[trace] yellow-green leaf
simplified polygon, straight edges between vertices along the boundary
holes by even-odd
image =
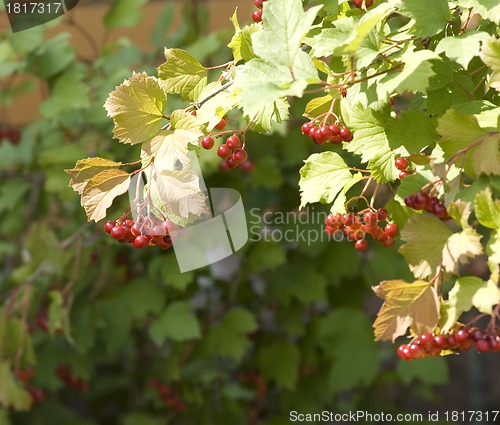
[[[89,221],[94,220],[96,222],[106,217],[106,211],[111,205],[115,197],[124,193],[128,190],[130,183],[130,174],[118,169],[111,169],[102,171],[90,179],[82,192],[81,203],[85,210]]]
[[[433,332],[437,325],[439,320],[439,302],[437,294],[433,286],[426,281],[420,280],[410,283],[400,280],[391,280],[382,282],[373,289],[377,296],[383,299],[384,303],[381,308],[373,325],[375,332],[375,340],[390,340],[394,341],[396,338],[405,334],[408,328],[417,334],[421,334],[427,332]]]
[[[167,104],[167,98],[161,87],[157,79],[149,76],[145,73],[134,74],[132,77],[126,80],[112,92],[110,94],[104,105],[109,117],[113,118],[114,124],[114,135],[120,142],[132,144],[142,143],[154,137],[161,130],[163,113]]]
[[[71,176],[71,179],[69,185],[71,187],[80,194],[82,193],[88,181],[98,173],[106,169],[122,167],[122,162],[117,162],[102,158],[95,157],[93,158],[89,158],[77,161],[75,167],[64,171]]]

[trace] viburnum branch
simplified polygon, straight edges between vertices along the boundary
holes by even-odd
[[[220,93],[224,91],[233,85],[233,81],[229,81],[213,92],[208,95],[202,99],[198,101],[193,103],[190,107],[186,108],[186,111],[189,112],[200,109],[202,105]]]

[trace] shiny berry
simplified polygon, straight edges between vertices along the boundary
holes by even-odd
[[[227,145],[223,144],[218,147],[217,154],[219,157],[224,159],[230,156],[231,154],[231,150]]]
[[[399,229],[396,223],[390,223],[386,225],[384,230],[387,235],[392,238],[396,237],[398,233]]]
[[[409,165],[407,160],[405,158],[401,157],[400,157],[395,160],[395,166],[398,170],[403,171],[407,170],[408,166]]]
[[[115,226],[115,222],[113,221],[107,221],[104,226],[104,231],[109,234],[114,226]]]
[[[237,149],[233,154],[232,156],[235,161],[239,164],[242,163],[247,160],[247,154],[245,150],[243,149]]]
[[[224,118],[223,117],[215,127],[218,130],[224,130],[227,124],[227,120]]]
[[[149,238],[145,235],[140,235],[134,238],[133,245],[134,247],[140,249],[138,248],[143,248],[149,245]]]
[[[253,21],[257,23],[261,22],[262,20],[262,11],[260,10],[256,10],[258,11],[253,12],[252,17]]]
[[[384,208],[379,208],[377,212],[377,217],[379,221],[385,221],[388,215],[388,211]]]
[[[366,240],[362,239],[355,241],[355,249],[359,251],[365,251],[368,247],[368,243]]]
[[[238,149],[241,146],[241,142],[238,136],[234,135],[229,137],[226,139],[226,145],[232,150]]]
[[[201,144],[204,149],[209,150],[213,148],[214,144],[214,140],[212,137],[208,136],[204,137],[203,138]]]
[[[110,233],[113,238],[117,240],[123,239],[127,234],[126,230],[121,226],[115,226],[111,229]]]
[[[342,139],[346,142],[349,142],[353,140],[353,136],[350,130],[346,128],[344,128],[340,131],[340,135]]]

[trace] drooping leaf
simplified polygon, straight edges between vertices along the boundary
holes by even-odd
[[[207,84],[207,80],[208,70],[204,67],[192,56],[185,51],[180,49],[165,49],[165,54],[166,62],[158,67],[158,75],[161,80],[161,85],[167,93],[175,93],[180,95],[183,100],[195,101]]]
[[[80,194],[82,193],[88,181],[93,177],[102,171],[108,169],[121,167],[123,163],[97,157],[89,158],[77,161],[75,167],[64,171],[71,176],[71,179],[69,185],[71,187]]]
[[[112,92],[110,94],[104,105],[109,117],[113,118],[115,126],[113,131],[115,136],[120,142],[132,144],[142,143],[154,137],[161,130],[163,113],[167,103],[167,99],[157,79],[149,76],[145,73],[139,73],[126,80]]]
[[[195,339],[199,339],[201,335],[200,325],[196,317],[192,312],[192,308],[188,302],[178,301],[169,305],[163,312],[149,327],[149,334],[157,346],[160,347],[169,339],[173,341],[180,342]]]
[[[332,203],[346,184],[350,182],[353,176],[349,168],[342,158],[338,154],[331,152],[324,152],[311,155],[305,162],[305,165],[301,168],[299,185],[301,193],[301,208],[310,203],[320,202],[325,203]]]
[[[94,220],[96,222],[106,217],[106,211],[111,205],[114,199],[127,191],[130,185],[130,174],[118,169],[107,169],[90,178],[84,188],[81,195],[81,204],[84,208],[89,221]]]
[[[411,270],[417,278],[424,278],[436,273],[437,269],[441,262],[444,248],[452,232],[447,226],[436,217],[428,215],[415,215],[410,218],[401,232],[401,239],[406,242],[399,250],[408,262]]]
[[[439,302],[437,294],[433,286],[428,282],[420,280],[410,283],[399,280],[383,281],[373,289],[377,296],[383,299],[384,303],[381,308],[373,325],[375,332],[375,336],[376,340],[390,340],[394,341],[397,337],[404,335],[409,327],[417,334],[421,334],[427,332],[433,332],[438,323],[439,317]]]
[[[165,170],[156,176],[156,182],[159,195],[165,210],[183,218],[187,218],[191,214],[197,216],[201,216],[209,211],[207,204],[207,198],[201,189],[198,175],[194,171],[188,170],[175,171]]]

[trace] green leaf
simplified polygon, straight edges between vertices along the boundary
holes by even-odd
[[[164,110],[167,104],[167,99],[165,94],[160,86],[158,79],[149,76],[145,73],[135,74],[132,77],[126,80],[112,92],[109,95],[104,105],[109,117],[113,118],[115,125],[113,132],[115,137],[121,142],[132,144],[142,143],[150,139],[159,133],[162,125],[162,119]]]
[[[408,262],[411,270],[417,278],[424,278],[435,273],[442,260],[443,250],[452,232],[447,226],[436,217],[428,215],[419,215],[415,214],[410,218],[401,232],[401,239],[406,242],[399,250]]]
[[[30,58],[29,65],[38,71],[37,73],[39,77],[46,80],[54,76],[68,67],[74,61],[76,54],[75,50],[70,43],[70,33],[61,33],[46,41],[41,48],[37,51],[35,56]]]
[[[141,6],[146,3],[147,0],[115,0],[104,18],[104,23],[107,29],[110,30],[120,27],[131,27],[135,26],[142,21],[143,17],[141,10]]]
[[[106,211],[111,205],[114,199],[127,191],[130,185],[130,174],[118,169],[110,169],[99,172],[88,181],[83,190],[81,196],[81,204],[84,208],[89,221],[91,220],[98,221],[106,217]]]
[[[165,300],[165,293],[161,290],[160,286],[156,284],[149,279],[143,278],[145,279],[136,279],[125,288],[121,293],[121,297],[129,306],[133,314],[134,318],[141,319],[147,317],[148,314],[159,314],[164,306]]]
[[[91,178],[103,171],[107,169],[120,167],[124,164],[117,162],[102,158],[96,157],[92,158],[89,158],[77,161],[75,167],[64,171],[71,176],[70,184],[68,185],[81,195],[86,185]]]
[[[321,115],[329,111],[331,105],[333,100],[332,96],[328,94],[328,95],[321,97],[317,97],[308,102],[305,109],[304,116],[312,120]]]
[[[290,69],[295,68],[299,54],[302,40],[308,32],[321,6],[312,7],[306,12],[304,12],[301,0],[274,0],[265,4],[264,8],[263,19],[264,30],[253,34],[252,38],[254,51],[259,57],[272,63]]]
[[[473,58],[479,55],[480,47],[480,43],[489,38],[489,34],[482,31],[480,32],[469,32],[458,36],[446,37],[441,40],[437,45],[435,51],[437,53],[445,53],[445,55],[461,65],[465,69],[467,69],[470,62]]]
[[[253,245],[250,253],[247,258],[247,266],[250,271],[255,272],[260,272],[264,270],[272,270],[282,265],[286,262],[286,255],[279,244],[271,241],[260,241]]]
[[[364,45],[366,40],[372,32],[378,32],[378,28],[382,26],[386,17],[390,15],[394,10],[389,4],[384,2],[371,9],[361,17],[357,23],[353,18],[342,19],[334,22],[336,28],[330,28],[324,29],[321,33],[314,37],[311,44],[313,48],[312,52],[316,56],[331,56],[354,55],[359,56],[360,48]]]
[[[437,294],[433,286],[428,282],[420,280],[410,283],[405,282],[401,280],[382,281],[378,286],[372,288],[378,297],[383,299],[384,303],[381,308],[373,325],[375,332],[375,340],[390,340],[394,341],[396,338],[405,334],[409,327],[417,334],[428,332],[432,333],[438,324],[439,316],[439,302]]]
[[[254,23],[250,25],[246,25],[243,29],[240,28],[237,17],[237,12],[236,10],[230,20],[235,28],[235,33],[228,46],[233,52],[234,62],[237,63],[243,60],[246,62],[257,57],[256,56],[253,50],[251,35],[262,30],[262,26],[260,24]]]
[[[159,282],[164,286],[174,288],[180,291],[185,291],[189,285],[189,284],[193,282],[194,274],[193,272],[187,272],[181,273],[176,259],[174,255],[168,255],[166,256],[157,256],[149,262],[148,273],[149,278]]]
[[[480,193],[476,195],[475,200],[475,214],[480,224],[488,228],[493,229],[500,229],[500,200],[493,200],[492,196],[491,189],[488,187]]]
[[[445,359],[440,357],[434,357],[430,358],[425,358],[415,362],[399,361],[396,370],[399,377],[404,384],[408,385],[415,381],[419,381],[427,385],[443,385],[449,383],[449,370]]]
[[[361,161],[368,164],[373,176],[378,182],[383,183],[395,180],[398,175],[398,171],[394,165],[394,154],[389,145],[385,129],[389,120],[389,108],[384,108],[381,112],[370,108],[365,108],[360,104],[351,104],[346,101],[341,102],[342,113],[342,117],[346,125],[350,128],[354,135],[353,141],[344,145],[346,150],[361,157]]]
[[[312,155],[305,161],[305,165],[300,170],[300,178],[299,185],[301,193],[301,208],[305,206],[309,203],[319,202],[326,203],[332,203],[342,190],[345,185],[351,181],[353,176],[349,168],[342,158],[336,153],[330,152],[317,153]]]
[[[492,38],[484,42],[483,42],[480,54],[480,59],[492,69],[492,73],[489,80],[489,85],[495,89],[495,90],[500,91],[500,39]]]
[[[0,363],[0,403],[5,406],[11,406],[16,410],[20,411],[21,410],[28,411],[31,407],[32,399],[28,391],[16,380],[11,371],[8,363],[4,359]]]
[[[233,358],[236,362],[240,360],[250,345],[247,335],[257,329],[258,325],[253,314],[247,310],[237,307],[230,310],[224,317],[222,321],[211,328],[206,338],[207,349],[212,355],[216,355]]]
[[[407,90],[415,92],[426,92],[430,85],[431,78],[437,73],[433,69],[431,60],[441,60],[440,56],[429,50],[425,50],[413,51],[409,48],[400,59],[404,64],[402,71],[390,72],[386,74],[378,83],[376,87],[377,93],[380,99],[387,99],[391,94],[396,93],[401,94]]]
[[[500,302],[500,290],[496,284],[491,281],[486,282],[477,277],[467,276],[458,279],[453,287],[450,291],[448,296],[446,321],[442,326],[442,331],[446,332],[450,330],[463,313],[469,311],[474,305],[481,313],[492,314],[492,307]]]
[[[287,100],[283,98],[284,99],[279,99],[262,107],[261,109],[254,118],[251,127],[251,131],[262,132],[268,132],[272,131],[274,123],[280,124],[287,120],[289,116],[289,111],[290,105]],[[246,116],[247,120],[250,120],[250,117]]]
[[[445,27],[447,23],[451,18],[447,0],[406,0],[399,4],[400,13],[415,20],[415,24],[411,27],[413,33],[418,37],[434,36],[442,31]]]
[[[286,390],[294,390],[297,384],[299,373],[300,353],[296,345],[283,341],[279,341],[262,347],[257,354],[257,365],[262,376],[266,379],[276,382],[277,386]]]
[[[149,327],[149,334],[157,346],[160,347],[169,339],[178,342],[201,338],[201,331],[199,323],[195,315],[191,312],[192,308],[188,302],[178,301],[169,305],[163,312]]]
[[[272,285],[270,285],[269,290],[273,297],[286,306],[290,304],[293,298],[294,299],[305,306],[317,301],[324,301],[326,298],[326,280],[325,276],[314,270],[305,268],[299,265],[292,265],[288,267],[276,277]]]
[[[11,211],[15,208],[22,199],[26,199],[25,197],[28,191],[32,188],[31,184],[23,179],[19,178],[15,178],[4,181],[0,186],[0,213],[4,212]]]
[[[296,57],[296,66],[293,67],[294,75],[292,76],[291,69],[288,67],[259,59],[253,59],[244,65],[244,68],[237,73],[235,79],[235,88],[240,90],[239,97],[245,116],[254,117],[263,108],[273,105],[275,101],[286,96],[302,97],[303,90],[307,87],[308,83],[318,81],[318,75],[313,63],[307,54],[303,52],[299,52]]]
[[[161,80],[161,84],[166,93],[175,93],[180,95],[183,100],[196,101],[207,84],[207,80],[208,70],[204,67],[193,57],[185,51],[180,49],[165,49],[165,54],[166,62],[158,67],[158,75]]]
[[[59,332],[63,330],[68,330],[68,312],[64,305],[63,300],[63,296],[61,292],[53,290],[49,292],[50,304],[48,309],[49,331],[52,336]]]
[[[438,121],[437,130],[441,137],[439,144],[443,149],[447,157],[466,147],[487,134],[488,133],[479,126],[477,118],[472,115],[467,115],[459,112],[453,109],[449,109]]]
[[[428,114],[417,110],[410,110],[406,111],[402,111],[399,117],[390,120],[386,131],[388,141],[391,149],[395,150],[403,145],[408,153],[415,153],[419,152],[425,147],[433,145],[436,141],[437,137],[437,133],[434,125]]]
[[[62,73],[51,83],[50,90],[50,96],[40,105],[40,110],[43,117],[50,119],[60,119],[66,115],[71,110],[85,109],[90,107],[89,94],[89,90],[87,85],[83,83],[83,72],[77,68],[72,68]]]

